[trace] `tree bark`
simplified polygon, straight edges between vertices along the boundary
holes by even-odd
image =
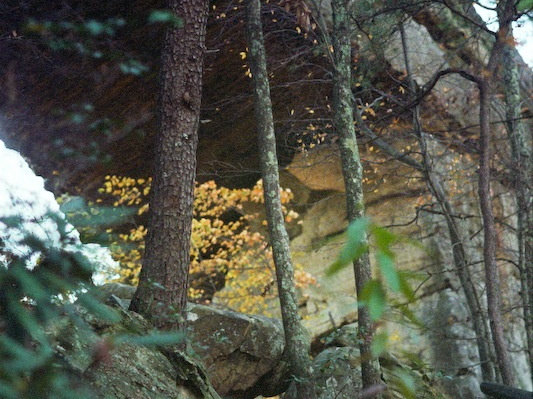
[[[484,79],[479,83],[480,99],[480,154],[478,174],[478,193],[483,222],[484,241],[483,256],[485,267],[487,302],[487,308],[497,360],[503,383],[509,385],[513,385],[513,373],[505,341],[501,313],[500,280],[498,266],[496,262],[496,231],[492,206],[492,201],[490,183],[490,83]]]
[[[461,284],[472,319],[472,325],[476,338],[483,380],[490,382],[496,381],[490,344],[490,333],[483,317],[481,303],[468,268],[468,262],[459,228],[453,216],[454,214],[441,180],[433,169],[431,160],[427,145],[426,135],[421,126],[419,114],[419,105],[414,105],[413,110],[413,124],[414,132],[418,140],[422,159],[421,169],[428,189],[437,201],[445,218],[449,235],[455,267]],[[416,85],[413,79],[408,52],[408,43],[403,24],[400,24],[400,31],[409,87],[413,98],[417,95]]]
[[[333,53],[334,64],[333,83],[334,128],[339,138],[339,143],[342,166],[342,170],[345,187],[348,217],[349,222],[365,216],[362,182],[363,170],[359,154],[352,113],[351,70],[351,55],[348,7],[348,0],[332,0],[333,29],[332,33]],[[371,347],[374,335],[374,326],[367,307],[359,307],[358,312],[359,345],[361,356],[361,368],[363,388],[369,388],[381,384],[379,360],[373,357]],[[357,296],[361,295],[364,286],[372,279],[368,250],[361,257],[354,262],[355,281]],[[383,397],[379,393],[376,398]]]
[[[289,239],[285,226],[281,203],[278,164],[272,109],[261,18],[261,5],[259,0],[248,0],[246,7],[246,26],[249,50],[248,57],[253,80],[255,112],[259,140],[260,158],[265,203],[268,227],[275,265],[278,290],[285,336],[285,355],[288,360],[296,388],[296,398],[301,399],[314,399],[316,396],[313,383],[310,377],[309,341],[298,312],[297,299],[294,281],[294,270],[290,254]]]
[[[208,0],[168,0],[167,8],[183,21],[183,27],[171,26],[166,31],[161,61],[158,134],[156,139],[155,160],[149,210],[148,235],[139,285],[129,308],[149,318],[159,328],[175,328],[186,305],[187,297],[194,190],[196,174],[196,155],[201,97],[205,35],[208,6]]]
[[[499,27],[486,69],[481,74],[476,80],[479,89],[480,115],[480,148],[478,175],[478,193],[483,223],[484,241],[483,256],[485,269],[487,304],[487,309],[498,366],[504,384],[514,386],[515,382],[513,370],[506,345],[501,314],[500,282],[498,266],[496,260],[496,250],[497,244],[495,223],[492,205],[490,160],[491,156],[491,128],[490,119],[491,111],[490,106],[492,90],[491,81],[496,73],[511,23],[515,14],[515,5],[513,0],[506,0],[498,4]]]

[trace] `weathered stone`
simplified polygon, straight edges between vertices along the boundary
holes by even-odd
[[[443,374],[442,385],[452,396],[472,399],[482,397],[482,393],[479,389],[479,359],[476,346],[471,343],[475,341],[475,337],[468,323],[469,313],[465,305],[463,297],[457,293],[450,290],[440,292],[437,306],[431,312],[431,320],[428,320],[431,332],[432,344],[433,362],[435,369]]]
[[[313,363],[314,375],[314,379],[317,383],[317,391],[318,399],[350,399],[354,397],[354,392],[360,391],[362,387],[361,379],[360,362],[360,355],[359,350],[355,347],[332,347],[325,350],[316,356]]]
[[[316,356],[313,362],[313,380],[316,384],[317,399],[353,399],[359,393],[363,392],[360,365],[360,353],[358,348],[353,346],[330,346]],[[435,387],[441,383],[433,376],[427,375],[407,366],[390,354],[386,353],[380,359],[383,386],[369,388],[375,392],[382,391],[386,393],[385,397],[390,399],[405,398],[405,387],[410,386],[416,394],[417,398],[445,399],[449,398]],[[347,344],[354,342],[352,334],[353,326],[344,331],[338,331],[338,336],[333,338],[332,344],[339,340]],[[283,398],[293,399],[295,393],[292,384]],[[371,393],[367,392],[370,398]]]
[[[130,285],[119,283],[106,283],[97,289],[105,295],[114,295],[119,298],[123,300],[130,300],[132,299],[136,289],[135,287]]]
[[[221,395],[239,398],[250,398],[261,394],[265,396],[272,396],[285,391],[288,374],[285,364],[281,361],[284,348],[284,338],[282,325],[279,320],[258,316],[250,316],[235,312],[215,309],[210,307],[200,305],[190,304],[188,309],[189,339],[194,352],[205,366],[208,374],[214,386]]]
[[[103,308],[110,312],[116,311],[120,316],[120,320],[113,322],[78,308],[74,314],[78,321],[68,318],[59,319],[47,330],[55,345],[55,349],[61,365],[78,376],[78,384],[88,386],[97,398],[132,398],[147,399],[156,398],[205,399],[205,396],[185,386],[178,386],[176,382],[176,371],[167,358],[156,348],[122,342],[112,339],[123,334],[144,335],[152,330],[148,323],[137,314],[117,308]]]
[[[86,375],[92,387],[102,394],[98,397],[111,398],[122,398],[126,399],[135,398],[143,399],[160,398],[201,399],[205,398],[189,388],[176,385],[176,374],[171,364],[163,354],[156,350],[137,345],[128,345],[124,344],[113,350],[110,361],[100,365]]]
[[[237,398],[252,398],[258,395],[273,396],[285,390],[288,378],[288,368],[282,357],[285,343],[282,326],[280,320],[259,316],[251,316],[231,311],[190,303],[187,310],[188,328],[188,341],[193,356],[201,361],[215,389],[222,395]],[[126,307],[136,288],[123,284],[111,283],[98,288],[110,302],[114,302],[120,306]],[[125,317],[140,317],[136,313],[123,310]]]

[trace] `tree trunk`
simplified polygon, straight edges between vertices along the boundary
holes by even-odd
[[[365,216],[362,182],[363,170],[359,154],[352,113],[351,70],[351,55],[348,7],[348,0],[332,0],[333,27],[332,38],[334,63],[333,88],[334,127],[339,138],[339,142],[346,196],[348,217],[349,222]],[[358,327],[360,338],[361,367],[363,388],[367,388],[381,384],[379,361],[372,356],[371,346],[374,335],[374,327],[368,309],[361,306],[358,311]],[[368,250],[361,257],[354,262],[354,269],[357,297],[361,295],[363,288],[371,279],[372,275]],[[377,397],[382,397],[378,393]]]
[[[434,171],[428,150],[426,136],[420,125],[419,106],[415,105],[413,109],[413,124],[414,132],[417,137],[422,157],[422,166],[420,170],[423,174],[428,188],[432,195],[437,201],[446,220],[455,267],[461,284],[472,319],[472,325],[476,338],[483,380],[490,382],[495,381],[495,372],[491,354],[490,341],[490,333],[483,317],[481,303],[468,268],[468,262],[459,228],[453,216],[452,208],[440,179]],[[417,95],[416,85],[412,77],[412,73],[408,51],[407,39],[403,24],[399,24],[408,82],[412,97]]]
[[[478,175],[478,193],[483,223],[484,241],[483,256],[485,269],[487,304],[488,315],[499,369],[504,384],[514,386],[513,372],[506,345],[501,314],[500,282],[498,266],[496,260],[496,231],[492,206],[490,182],[490,85],[487,79],[483,79],[479,82],[480,102],[480,153]]]
[[[313,384],[310,378],[309,340],[299,317],[294,280],[294,271],[289,249],[289,238],[285,227],[281,204],[278,164],[272,109],[261,20],[261,6],[259,0],[248,0],[246,7],[246,25],[249,50],[248,57],[253,80],[255,109],[255,114],[259,139],[260,158],[265,204],[270,240],[272,247],[286,344],[285,351],[296,387],[296,398],[301,399],[312,399],[316,397]]]
[[[187,300],[188,280],[194,189],[196,174],[196,156],[202,85],[203,61],[208,4],[207,0],[169,0],[167,7],[184,22],[182,27],[173,26],[168,28],[165,35],[160,74],[159,121],[149,212],[148,233],[139,286],[129,308],[149,318],[159,328],[170,328],[176,326]]]
[[[491,89],[491,80],[497,72],[497,67],[499,63],[512,20],[514,16],[515,8],[514,0],[508,0],[498,3],[499,27],[486,69],[482,73],[481,77],[476,80],[479,90],[480,114],[480,132],[478,182],[478,193],[483,224],[484,238],[483,258],[485,269],[487,304],[487,309],[498,366],[504,384],[514,386],[514,375],[505,340],[501,312],[500,283],[498,266],[496,260],[496,249],[497,245],[495,224],[492,206],[492,200],[490,183],[491,177],[490,165],[491,135],[490,115]]]

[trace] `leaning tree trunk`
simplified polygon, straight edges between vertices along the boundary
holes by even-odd
[[[196,156],[202,85],[203,62],[208,0],[169,0],[167,6],[183,22],[183,26],[170,26],[166,32],[161,60],[158,133],[156,139],[156,147],[145,254],[138,288],[129,308],[144,315],[160,328],[170,328],[176,325],[179,316],[185,307],[187,299],[191,228],[192,224],[194,189],[196,173]]]
[[[472,320],[472,325],[476,338],[483,380],[491,382],[496,381],[494,366],[492,360],[490,342],[490,333],[483,317],[481,303],[468,268],[468,262],[459,227],[454,219],[452,209],[441,180],[434,171],[427,145],[426,135],[420,124],[419,105],[414,105],[413,110],[413,129],[418,140],[422,159],[421,168],[417,168],[423,173],[428,189],[439,205],[446,222],[450,239],[454,263],[466,300]],[[416,97],[417,91],[413,77],[408,52],[408,43],[406,34],[403,24],[400,24],[400,30],[404,59],[411,96]]]
[[[259,146],[264,195],[267,219],[275,266],[286,344],[285,351],[296,386],[296,398],[301,399],[315,399],[314,385],[310,378],[309,342],[299,315],[294,280],[294,270],[290,254],[289,239],[285,226],[281,203],[278,164],[269,84],[266,65],[266,58],[262,28],[260,0],[248,0],[246,8],[246,25],[249,51],[248,58],[253,79],[255,110],[255,114],[259,139]]]
[[[334,127],[339,138],[339,142],[346,196],[348,217],[350,222],[365,215],[362,183],[363,171],[358,149],[352,113],[351,68],[351,55],[348,7],[348,0],[332,0],[333,27],[332,36],[334,65],[333,88]],[[381,384],[379,361],[373,357],[371,349],[374,333],[374,326],[367,307],[360,307],[358,311],[358,327],[360,338],[361,367],[363,387],[367,388]],[[354,261],[354,270],[357,296],[360,297],[364,287],[372,278],[368,250],[360,258]],[[382,397],[379,393],[376,397]]]

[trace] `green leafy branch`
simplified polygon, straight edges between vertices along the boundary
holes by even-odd
[[[410,320],[418,324],[415,316],[406,306],[413,301],[415,294],[409,283],[409,273],[398,271],[395,265],[395,254],[392,246],[401,242],[409,241],[373,223],[367,218],[361,218],[352,222],[346,231],[347,241],[342,248],[337,258],[330,266],[326,272],[326,276],[332,276],[351,264],[369,250],[369,242],[367,236],[371,236],[374,244],[373,251],[378,268],[376,277],[366,284],[358,301],[360,306],[367,306],[372,321],[377,321],[383,317],[388,305],[392,303],[389,292],[400,295],[406,303],[400,307],[400,311]],[[376,355],[384,351],[389,337],[385,332],[376,334],[373,344],[373,350]]]

